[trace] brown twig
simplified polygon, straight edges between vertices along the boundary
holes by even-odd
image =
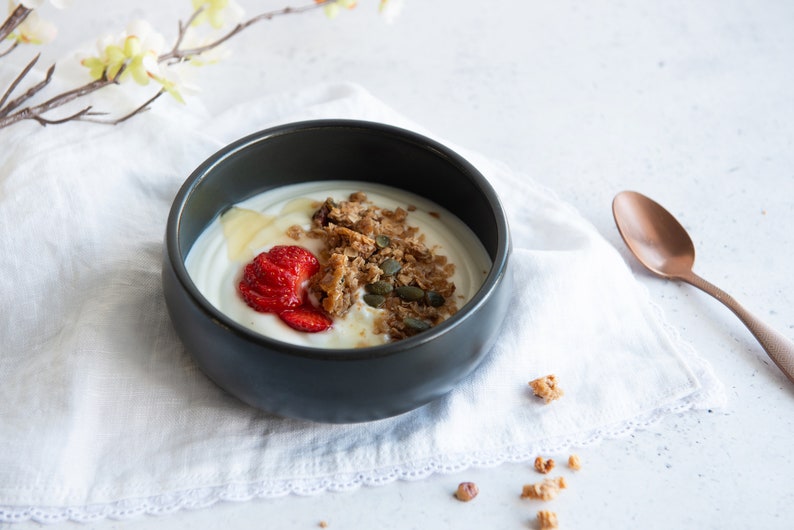
[[[23,69],[19,75],[14,79],[0,99],[0,116],[8,113],[3,107],[13,91],[26,76],[35,65],[40,57],[38,53]]]
[[[7,49],[1,52],[0,53],[0,57],[2,57],[9,54],[19,45],[19,41],[14,41]]]
[[[42,115],[47,112],[75,100],[90,94],[113,83],[104,77],[79,87],[62,93],[40,104],[23,108],[16,111],[0,117],[0,129],[24,120],[32,119],[42,124],[46,121],[51,124],[62,123],[69,120],[64,119],[47,121]],[[49,81],[46,78],[40,85]]]
[[[181,31],[176,43],[172,50],[159,56],[158,62],[172,61],[177,62],[189,57],[198,55],[217,47],[252,25],[264,20],[270,20],[278,16],[301,13],[315,9],[330,4],[337,3],[337,0],[326,0],[322,2],[318,2],[298,7],[286,7],[278,10],[262,13],[238,24],[224,35],[213,41],[205,45],[180,51],[179,47],[184,39],[184,34],[189,24],[183,26],[180,24]],[[199,12],[193,14],[190,20],[193,21]]]
[[[189,27],[202,12],[204,11],[205,7],[203,6],[194,11],[194,12],[185,23],[178,21],[178,32],[177,37],[173,46],[172,51],[178,50],[182,43]]]
[[[160,90],[152,97],[138,107],[127,114],[119,118],[111,120],[103,120],[80,117],[79,120],[110,125],[116,125],[125,121],[142,112],[144,112],[150,109],[149,105],[152,103],[165,93],[165,90]],[[101,113],[97,113],[93,115],[98,115]]]
[[[65,123],[71,121],[78,121],[84,116],[92,114],[90,111],[92,107],[88,106],[74,114],[66,117],[55,120],[48,119],[36,114],[33,115],[28,118],[36,121],[43,126],[50,125],[60,124]]]
[[[20,3],[8,17],[0,27],[0,41],[2,41],[12,33],[27,17],[32,11],[32,9],[26,8]],[[10,49],[5,52],[8,53]]]
[[[31,87],[20,96],[10,101],[7,105],[3,106],[7,99],[22,80],[30,71],[41,55],[37,54],[28,64],[11,84],[3,96],[0,100],[0,117],[7,116],[13,110],[32,97],[42,89],[50,82],[55,70],[55,64],[51,65],[48,69],[43,80]]]

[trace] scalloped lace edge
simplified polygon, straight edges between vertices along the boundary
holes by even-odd
[[[691,345],[682,340],[677,331],[667,323],[661,309],[650,301],[661,323],[701,383],[701,388],[675,403],[664,406],[638,418],[562,439],[551,439],[515,447],[509,447],[487,452],[440,456],[428,460],[351,474],[343,474],[306,480],[259,481],[246,484],[231,484],[207,488],[192,489],[144,498],[124,500],[105,504],[61,507],[0,506],[0,522],[8,523],[30,521],[41,523],[56,523],[69,520],[84,523],[107,519],[123,520],[142,515],[164,515],[186,509],[206,508],[220,501],[243,502],[255,499],[280,497],[292,494],[306,496],[332,491],[349,491],[365,486],[382,486],[399,480],[410,481],[424,479],[432,475],[457,473],[470,468],[490,468],[506,463],[521,463],[533,460],[537,454],[559,454],[576,447],[592,446],[606,439],[623,437],[658,424],[664,417],[693,409],[723,406],[725,401],[724,389],[707,362],[698,356]]]
[[[693,403],[682,403],[677,405],[653,412],[646,417],[623,423],[615,427],[595,430],[579,437],[478,455],[452,462],[446,458],[346,475],[319,478],[313,481],[296,481],[292,480],[256,482],[242,485],[236,484],[189,490],[143,498],[96,505],[60,507],[0,506],[0,521],[8,523],[30,521],[41,523],[57,523],[69,520],[84,523],[107,519],[123,520],[142,515],[163,515],[186,509],[202,509],[221,501],[243,502],[255,499],[280,497],[292,494],[304,496],[334,491],[349,491],[365,486],[381,486],[401,480],[421,480],[436,474],[452,474],[471,468],[484,468],[493,467],[506,463],[521,463],[533,460],[537,454],[560,454],[573,447],[584,447],[596,444],[605,439],[625,436],[658,423],[664,416],[693,408]]]

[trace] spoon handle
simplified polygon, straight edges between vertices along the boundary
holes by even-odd
[[[755,337],[770,357],[789,379],[794,383],[794,342],[761,321],[747,310],[731,296],[709,282],[694,273],[690,273],[680,278],[717,299],[737,315]]]

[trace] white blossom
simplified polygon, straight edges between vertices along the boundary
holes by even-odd
[[[400,14],[404,6],[403,0],[381,0],[379,7],[379,10],[381,14],[385,19],[387,23],[392,23]]]
[[[44,44],[53,40],[57,34],[57,27],[52,23],[39,17],[37,11],[31,11],[25,18],[15,29],[9,37],[19,42],[29,44]]]

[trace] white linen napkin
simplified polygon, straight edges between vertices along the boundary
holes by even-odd
[[[415,411],[390,419],[355,425],[328,425],[278,418],[245,405],[213,385],[196,367],[175,335],[165,309],[160,284],[161,247],[167,213],[179,185],[202,160],[229,141],[272,125],[301,119],[343,117],[385,122],[426,133],[356,85],[331,85],[247,102],[211,118],[198,107],[177,108],[162,101],[150,112],[115,127],[80,123],[45,128],[26,123],[0,131],[0,510],[0,522],[33,518],[42,521],[85,520],[208,505],[212,502],[352,488],[513,461],[524,461],[629,432],[673,412],[720,405],[724,393],[705,362],[669,329],[616,251],[571,207],[532,180],[473,151],[455,148],[485,174],[505,202],[513,233],[512,274],[516,275],[514,299],[502,336],[483,366],[449,395]],[[527,381],[551,373],[557,374],[566,396],[548,405],[531,394]]]

